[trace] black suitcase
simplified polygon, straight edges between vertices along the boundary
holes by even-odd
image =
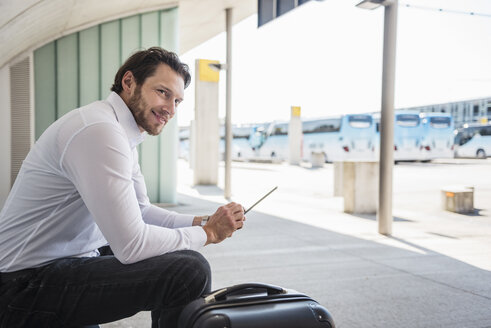
[[[179,319],[179,328],[299,328],[324,327],[335,328],[334,322],[329,312],[315,301],[304,294],[291,290],[287,290],[277,286],[259,283],[246,283],[217,290],[206,296],[189,303],[183,310]]]

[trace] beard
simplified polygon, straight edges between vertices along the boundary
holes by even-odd
[[[141,95],[141,86],[137,86],[133,95],[129,100],[127,105],[130,110],[131,111],[138,126],[144,129],[147,133],[151,135],[156,136],[160,134],[164,126],[163,124],[159,124],[153,123],[154,119],[152,116],[153,114],[150,109],[146,110],[149,107]]]

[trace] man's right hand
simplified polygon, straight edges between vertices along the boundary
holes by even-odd
[[[232,202],[218,208],[214,214],[210,216],[208,221],[203,228],[207,235],[207,240],[206,245],[212,243],[218,243],[231,236],[238,229],[243,228],[243,221],[245,221],[244,211],[243,207],[239,204]]]

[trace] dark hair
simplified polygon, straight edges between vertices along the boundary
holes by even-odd
[[[157,67],[162,63],[167,65],[178,74],[180,74],[184,81],[184,86],[185,88],[190,84],[191,78],[188,65],[181,62],[177,54],[171,52],[159,47],[152,47],[148,49],[136,52],[130,57],[126,61],[119,69],[115,77],[114,83],[111,88],[111,90],[119,94],[123,91],[122,84],[122,78],[127,71],[131,71],[136,81],[137,85],[142,85],[146,79],[154,74]]]

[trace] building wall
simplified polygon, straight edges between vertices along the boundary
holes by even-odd
[[[153,46],[160,46],[172,51],[178,51],[177,36],[177,8],[135,15],[98,25],[55,40],[34,51],[35,127],[36,140],[50,124],[70,110],[100,99],[105,99],[109,94],[116,73],[121,64],[135,51]],[[158,137],[148,136],[139,149],[141,169],[145,177],[149,196],[152,202],[162,202],[175,203],[176,174],[172,174],[172,167],[175,169],[177,158],[177,118],[175,117],[165,128],[163,133]],[[162,172],[171,172],[168,176]]]
[[[11,123],[10,110],[0,110],[0,152],[1,156],[0,163],[0,208],[2,208],[9,193],[11,184],[10,180],[11,168],[10,170],[11,158],[11,153],[10,149],[11,141]],[[10,89],[9,68],[6,64],[0,71],[0,108],[10,108]]]
[[[400,110],[408,110],[424,112],[442,112],[449,113],[453,116],[455,124],[457,128],[467,123],[474,123],[479,122],[483,123],[487,122],[491,122],[491,97],[489,98],[485,98],[468,100],[456,102],[429,105],[407,108],[403,108]]]

